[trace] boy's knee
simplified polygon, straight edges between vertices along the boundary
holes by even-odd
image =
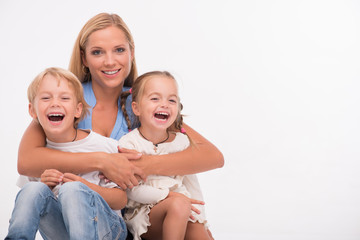
[[[29,200],[30,199],[39,196],[43,196],[49,194],[51,191],[49,187],[45,184],[41,182],[30,182],[26,184],[25,184],[23,188],[19,191],[18,196],[19,197]]]
[[[81,192],[87,188],[88,187],[84,184],[83,183],[74,181],[75,182],[69,182],[62,184],[59,190],[59,195],[62,194],[62,195],[66,194],[70,195],[75,194],[79,194],[77,193]]]
[[[89,199],[91,195],[92,194],[89,194],[90,190],[86,185],[80,182],[67,182],[62,185],[59,190],[58,199],[63,205],[64,207],[65,205],[80,204],[78,203],[85,200],[83,199]]]

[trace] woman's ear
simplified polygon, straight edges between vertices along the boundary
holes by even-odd
[[[85,67],[89,67],[88,66],[86,59],[85,53],[82,49],[81,52],[81,56],[82,62]]]
[[[132,102],[132,105],[133,113],[137,116],[141,115],[140,114],[139,107],[137,102]]]

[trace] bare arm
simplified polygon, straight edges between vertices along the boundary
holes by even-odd
[[[129,162],[128,159],[135,159],[140,157],[133,153],[123,154],[112,154],[100,152],[86,153],[76,153],[64,152],[47,148],[45,146],[46,142],[44,133],[41,127],[36,121],[32,121],[23,136],[19,147],[18,158],[18,172],[23,175],[35,177],[39,177],[47,169],[56,169],[62,172],[70,172],[75,174],[96,171],[103,172],[108,178],[116,183],[121,187],[126,189],[126,183],[130,182],[134,185],[137,185],[137,181],[134,175],[138,175],[143,176],[142,171]]]
[[[64,176],[63,180],[66,184],[66,182],[78,181],[83,183],[96,192],[108,203],[111,209],[115,210],[119,210],[125,207],[127,202],[127,198],[126,193],[122,190],[118,188],[107,188],[91,183],[83,178],[73,174],[69,173],[65,173]]]
[[[185,124],[184,125],[186,132],[196,145],[196,147],[191,146],[185,150],[180,152],[169,154],[159,156],[159,155],[154,156],[146,155],[142,156],[140,160],[133,161],[134,164],[144,170],[147,175],[155,174],[162,175],[184,175],[202,172],[222,167],[224,164],[224,159],[222,153],[211,143],[194,130]]]

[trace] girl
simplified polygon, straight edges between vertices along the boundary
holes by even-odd
[[[210,239],[205,227],[206,223],[200,186],[195,175],[183,176],[179,175],[170,176],[150,175],[146,181],[128,191],[128,202],[124,217],[128,227],[136,240],[143,239]],[[170,73],[157,71],[147,73],[139,77],[135,82],[132,89],[122,94],[122,105],[128,124],[129,130],[131,130],[131,122],[128,117],[125,106],[125,102],[129,94],[132,93],[132,108],[140,123],[140,126],[120,139],[119,146],[124,148],[133,149],[147,155],[161,155],[181,151],[189,147],[190,142],[182,126],[182,117],[180,113],[182,107],[180,103],[176,81]],[[200,204],[196,209],[192,204]],[[192,209],[195,213],[191,214]]]

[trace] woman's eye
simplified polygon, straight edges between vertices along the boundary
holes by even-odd
[[[101,54],[101,50],[94,50],[90,52],[92,53],[90,54],[95,55],[100,55]]]
[[[116,51],[117,53],[121,53],[125,51],[125,48],[117,48]]]

